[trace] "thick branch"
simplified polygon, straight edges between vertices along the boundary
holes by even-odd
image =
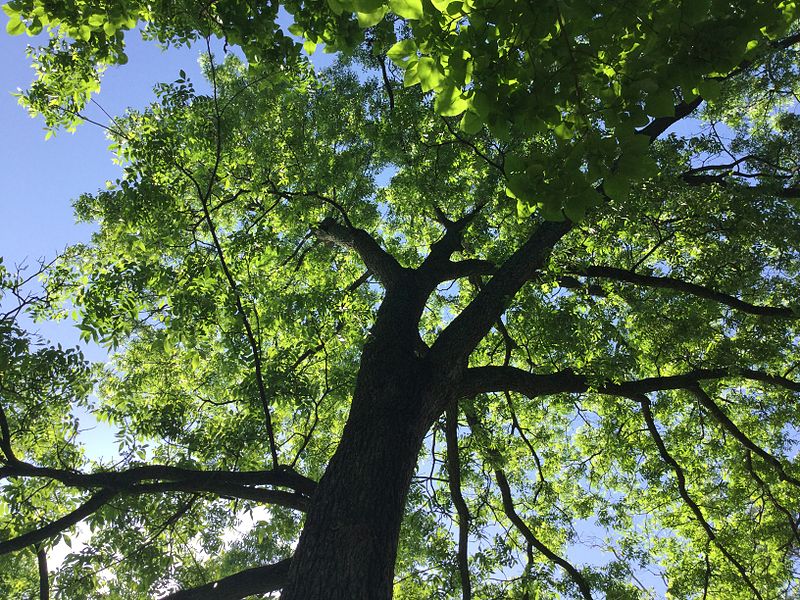
[[[39,600],[49,600],[50,595],[49,572],[47,558],[47,552],[44,546],[39,545],[36,549],[37,563],[39,579]]]
[[[508,304],[524,284],[533,278],[545,264],[554,246],[571,229],[571,222],[543,222],[533,232],[527,241],[499,267],[496,273],[477,294],[470,303],[444,330],[431,348],[431,355],[434,360],[459,364],[465,360],[501,316]]]
[[[698,96],[689,103],[682,102],[675,107],[673,116],[656,118],[643,128],[637,131],[638,134],[647,136],[652,143],[656,139],[670,127],[677,122],[689,115],[697,109],[703,101],[702,97]]]
[[[2,474],[6,477],[40,477],[55,480],[65,485],[82,489],[103,488],[117,493],[137,490],[141,493],[150,493],[144,485],[161,486],[165,490],[196,492],[208,492],[235,497],[243,497],[298,508],[306,503],[316,487],[315,482],[289,469],[233,472],[229,471],[200,471],[164,465],[151,465],[135,467],[124,471],[87,473],[32,465],[17,461],[4,467]],[[294,489],[296,494],[250,487],[255,485],[271,485]]]
[[[125,491],[125,495],[156,494],[167,492],[208,493],[224,498],[228,498],[254,501],[254,502],[286,507],[304,512],[308,510],[310,498],[301,494],[255,487],[209,481],[176,481],[170,482],[143,484],[134,486]]]
[[[433,268],[450,258],[453,253],[462,249],[462,238],[465,230],[481,211],[486,206],[487,202],[481,202],[475,206],[472,210],[456,221],[452,221],[436,206],[433,207],[436,214],[436,220],[442,224],[445,228],[445,234],[431,246],[431,251],[419,269],[423,271],[429,268]]]
[[[382,248],[374,238],[363,229],[342,225],[332,218],[328,217],[319,224],[316,230],[317,237],[323,240],[333,242],[354,249],[359,255],[368,269],[376,276],[387,289],[395,285],[400,281],[403,268],[391,254]]]
[[[680,496],[692,512],[697,520],[705,531],[710,541],[715,544],[728,561],[734,566],[747,585],[759,600],[763,600],[762,596],[751,580],[743,566],[727,549],[718,539],[714,530],[705,518],[700,508],[692,498],[687,489],[685,475],[681,467],[668,451],[656,426],[652,413],[649,399],[643,395],[631,397],[639,403],[649,432],[663,461],[668,465],[675,475]]]
[[[448,480],[451,497],[457,511],[459,534],[457,558],[462,591],[462,600],[470,600],[472,596],[471,583],[468,562],[468,549],[470,514],[461,490],[461,477],[457,431],[458,427],[458,404],[454,402],[447,407],[445,434],[447,449]]]
[[[723,304],[740,311],[750,314],[761,316],[792,318],[799,318],[797,314],[790,308],[755,305],[741,300],[733,296],[712,290],[706,287],[670,277],[642,275],[629,270],[605,266],[590,266],[583,269],[579,274],[591,277],[601,277],[649,287],[668,289],[686,293]]]
[[[98,510],[118,494],[111,490],[102,490],[93,496],[83,504],[73,511],[51,523],[39,528],[16,537],[0,542],[0,555],[20,550],[28,546],[35,545],[54,536],[78,523]]]
[[[507,391],[517,392],[532,398],[560,393],[583,393],[589,391],[591,387],[587,378],[568,369],[563,371],[547,374],[534,374],[512,366],[485,366],[470,368],[464,374],[459,391],[459,397],[465,398],[484,393]],[[751,369],[720,369],[699,369],[676,375],[647,378],[628,382],[614,383],[609,382],[595,387],[593,391],[618,396],[630,396],[664,390],[672,390],[696,386],[698,381],[740,378],[758,381],[794,391],[800,391],[800,383],[786,378]]]
[[[238,600],[245,597],[258,594],[264,594],[282,589],[287,579],[291,558],[272,564],[245,570],[217,581],[195,588],[179,591],[169,595],[163,600]]]

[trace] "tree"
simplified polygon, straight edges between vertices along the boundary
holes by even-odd
[[[165,42],[208,41],[208,94],[183,77],[158,87],[159,103],[113,120],[107,127],[125,175],[104,190],[77,199],[76,214],[100,227],[91,245],[73,247],[48,272],[47,297],[33,306],[46,319],[74,311],[84,334],[115,350],[110,365],[89,372],[76,352],[40,347],[14,324],[15,310],[3,317],[0,431],[3,554],[9,554],[5,590],[51,590],[47,576],[36,582],[33,564],[81,522],[87,544],[69,554],[51,584],[61,598],[238,598],[281,591],[281,598],[630,598],[647,597],[646,570],[654,570],[674,598],[779,598],[796,596],[800,471],[797,466],[798,250],[797,61],[794,2],[629,2],[622,8],[586,0],[535,4],[397,0],[284,4],[310,52],[318,42],[343,53],[337,68],[316,74],[277,25],[278,6],[229,1],[208,4],[15,0],[5,6],[11,34],[53,27],[50,45],[37,55],[39,77],[23,100],[52,127],[75,127],[105,65],[124,63],[124,32],[143,22],[145,36]],[[120,430],[121,459],[114,464],[88,462],[77,445],[69,405],[78,401]],[[230,545],[223,541],[239,514],[266,505],[254,529]],[[209,38],[215,35],[241,47],[248,61],[213,59]],[[590,561],[575,550],[587,541],[608,560]],[[685,135],[667,135],[667,129],[691,116]]]

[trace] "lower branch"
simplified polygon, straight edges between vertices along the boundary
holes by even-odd
[[[699,385],[687,389],[696,397],[698,401],[714,418],[717,422],[737,440],[742,446],[756,454],[776,470],[780,479],[800,488],[800,480],[787,473],[783,465],[776,457],[757,445],[743,432],[739,429],[736,425]]]
[[[49,600],[50,596],[49,573],[46,550],[41,544],[36,547],[37,562],[39,579],[39,600]]]
[[[694,515],[696,519],[705,531],[709,539],[720,551],[731,564],[736,568],[743,580],[752,591],[758,600],[763,600],[763,597],[753,583],[740,561],[734,557],[718,539],[714,530],[703,514],[701,509],[688,492],[685,475],[682,468],[668,451],[655,423],[649,400],[644,394],[630,397],[639,403],[642,409],[642,413],[649,433],[654,442],[663,461],[670,467],[676,478],[679,494]]]
[[[446,422],[445,435],[447,447],[448,479],[451,497],[457,511],[458,517],[459,538],[457,556],[462,592],[462,600],[470,600],[472,596],[471,583],[468,562],[468,549],[470,514],[461,491],[461,479],[457,431],[458,425],[458,404],[454,402],[448,406],[446,413]]]
[[[109,490],[103,490],[93,495],[90,499],[73,511],[49,524],[11,539],[0,542],[0,555],[20,550],[28,546],[35,545],[54,536],[78,523],[98,510],[116,496],[117,492]]]
[[[577,568],[568,561],[554,552],[538,539],[516,511],[511,493],[511,489],[504,471],[498,467],[494,467],[496,481],[501,492],[504,513],[525,538],[528,545],[528,554],[531,554],[530,547],[534,548],[552,562],[566,571],[578,587],[584,600],[592,600],[591,589],[588,583]],[[473,430],[480,428],[481,424],[475,415],[468,412],[466,414],[468,423]]]
[[[551,561],[566,571],[577,585],[583,597],[587,600],[592,600],[591,588],[581,574],[570,562],[553,552],[536,537],[524,521],[516,512],[508,481],[504,472],[498,468],[495,472],[495,477],[501,493],[504,511],[506,515],[525,538],[528,544],[532,546]]]
[[[277,591],[283,588],[287,579],[291,558],[288,558],[274,564],[248,569],[216,581],[194,588],[179,591],[169,595],[163,600],[238,600],[252,595],[261,594]]]

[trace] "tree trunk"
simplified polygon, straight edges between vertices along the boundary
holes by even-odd
[[[281,600],[389,600],[392,595],[394,566],[406,496],[424,438],[436,415],[429,401],[442,392],[441,386],[434,386],[425,361],[416,357],[408,345],[396,338],[389,343],[379,343],[374,341],[365,349],[350,413],[338,447],[316,490],[290,569]]]

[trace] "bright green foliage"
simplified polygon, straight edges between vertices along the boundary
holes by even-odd
[[[608,2],[500,3],[356,0],[285,5],[308,42],[351,51],[348,61],[318,75],[295,57],[296,47],[273,26],[278,6],[218,1],[201,10],[170,4],[70,2],[40,10],[35,2],[13,1],[10,29],[57,23],[63,36],[40,56],[42,77],[26,98],[52,124],[75,124],[62,110],[80,110],[97,69],[120,60],[123,29],[144,20],[147,35],[171,42],[221,32],[246,50],[248,66],[234,59],[204,63],[213,93],[201,95],[184,77],[158,87],[159,102],[113,121],[111,137],[124,174],[104,190],[76,200],[77,216],[99,225],[92,244],[71,248],[47,276],[52,305],[37,308],[44,317],[74,311],[84,335],[114,350],[88,401],[90,377],[77,352],[38,347],[8,318],[0,331],[0,397],[17,457],[38,466],[89,472],[157,464],[190,469],[252,471],[269,467],[271,430],[280,463],[318,481],[337,445],[383,288],[354,247],[330,231],[331,220],[369,233],[407,269],[417,268],[453,221],[473,213],[455,257],[483,266],[435,289],[419,322],[422,354],[492,279],[486,265],[502,266],[543,220],[571,220],[573,228],[469,357],[471,367],[510,367],[549,378],[529,387],[510,382],[465,395],[456,445],[446,450],[444,415],[428,434],[405,511],[394,594],[401,599],[454,598],[462,591],[456,554],[458,521],[446,453],[459,455],[462,496],[470,514],[468,566],[475,598],[580,598],[582,580],[597,599],[676,598],[793,598],[799,593],[798,330],[800,287],[800,123],[794,105],[800,79],[793,37],[794,2]],[[150,598],[176,584],[191,587],[289,556],[303,523],[288,506],[270,506],[252,531],[230,545],[223,538],[240,515],[260,503],[245,496],[172,486],[154,494],[132,486],[88,517],[87,548],[70,554],[52,582],[63,598]],[[64,482],[9,474],[2,487],[0,542],[53,520],[86,500],[90,493]],[[86,462],[74,441],[70,404],[82,404],[120,431],[120,464]],[[669,137],[634,133],[699,95],[706,99],[689,134]],[[15,578],[0,576],[0,591],[13,595],[35,589],[32,552],[13,554]],[[538,543],[576,566],[577,578],[538,549],[514,520],[522,520]],[[507,479],[516,519],[504,501],[503,478]],[[74,68],[64,68],[62,50],[75,58]],[[0,471],[20,468],[5,455]]]
[[[288,30],[305,38],[307,52],[323,43],[328,51],[352,51],[362,38],[358,28],[370,28],[371,52],[378,57],[388,56],[404,74],[404,85],[419,85],[434,95],[433,110],[445,117],[465,115],[460,128],[471,135],[485,125],[500,140],[545,133],[557,146],[559,161],[565,165],[559,180],[534,190],[510,182],[506,190],[524,207],[539,206],[549,218],[558,218],[564,209],[572,220],[583,214],[592,195],[585,190],[599,178],[612,178],[609,194],[626,195],[627,182],[653,176],[653,165],[640,160],[646,140],[633,134],[653,117],[672,116],[675,104],[701,96],[711,103],[718,99],[721,81],[746,61],[756,60],[767,52],[772,41],[783,37],[798,14],[796,1],[753,0],[731,3],[726,0],[638,0],[624,3],[556,0],[537,4],[515,0],[420,1],[416,0],[318,0],[307,2],[288,1],[284,6],[296,22]],[[31,111],[43,113],[50,124],[73,126],[90,94],[99,89],[99,75],[108,64],[125,64],[124,33],[140,22],[147,36],[169,43],[180,43],[206,35],[224,37],[227,42],[241,46],[254,71],[297,60],[297,47],[276,25],[278,3],[255,6],[238,0],[200,4],[191,1],[151,3],[132,1],[107,3],[88,0],[51,5],[43,0],[13,0],[4,7],[9,16],[9,33],[36,33],[48,26],[53,37],[47,51],[37,52],[38,79],[24,98]],[[531,147],[519,156],[526,177],[554,152]]]

